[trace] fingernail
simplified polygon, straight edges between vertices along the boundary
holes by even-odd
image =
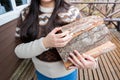
[[[70,33],[71,37],[73,34],[74,33]]]
[[[72,38],[71,34],[70,36],[69,34],[69,38]]]
[[[69,69],[72,69],[74,67],[69,67]]]
[[[67,31],[68,34],[70,31]]]
[[[75,67],[71,66],[71,67],[68,68],[70,69],[77,69],[79,67]]]
[[[83,56],[86,56],[86,54],[83,54]]]
[[[69,54],[72,55],[72,53]]]
[[[84,56],[86,54],[83,53],[82,55]]]
[[[79,52],[76,50],[74,50],[74,52]]]
[[[70,60],[70,57],[67,58]]]

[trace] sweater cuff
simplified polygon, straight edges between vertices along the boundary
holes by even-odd
[[[40,40],[40,43],[42,47],[46,52],[49,48],[46,48],[43,43],[43,41],[44,37],[43,36]]]

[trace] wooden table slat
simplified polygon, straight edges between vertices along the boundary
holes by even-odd
[[[118,78],[120,78],[119,70],[118,67],[120,67],[116,65],[116,61],[114,55],[110,53],[109,52],[110,56],[109,54],[109,59],[111,63],[113,68],[114,68],[114,72],[115,71]],[[108,56],[108,55],[107,54],[107,56]]]
[[[105,69],[107,73],[109,80],[112,79],[110,80],[114,80],[114,78],[113,78],[109,68],[105,59],[104,54],[102,58],[101,56],[101,58],[105,67]]]
[[[79,72],[79,80],[84,80],[84,73],[82,69],[80,69]]]
[[[88,75],[88,70],[86,69],[84,69],[84,74],[85,80],[89,80]]]
[[[102,56],[99,58],[99,67],[102,73],[102,75],[104,79],[105,80],[109,80],[107,74],[106,70],[105,69],[104,65],[101,58]]]
[[[93,69],[93,74],[94,80],[99,80],[99,78],[95,69]]]
[[[118,80],[118,78],[114,70],[110,61],[109,60],[107,55],[103,56],[105,57],[107,63],[111,73],[114,79],[112,80]]]
[[[98,75],[99,79],[100,80],[104,80],[102,73],[100,70],[100,67],[99,69],[98,67],[97,72],[99,76]]]
[[[93,80],[93,74],[92,76],[93,73],[91,69],[88,69],[89,80]]]

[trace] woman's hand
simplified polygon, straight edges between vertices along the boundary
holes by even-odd
[[[43,40],[43,43],[46,48],[57,47],[63,47],[73,38],[71,37],[73,36],[69,35],[69,31],[68,31],[61,33],[55,34],[62,29],[61,28],[61,27],[57,28],[56,28],[51,31]]]
[[[74,50],[74,53],[70,53],[70,57],[68,57],[69,61],[71,61],[74,65],[75,66],[70,66],[69,69],[80,68],[97,68],[98,64],[95,58],[92,57],[88,55],[84,54],[81,55],[77,50]]]

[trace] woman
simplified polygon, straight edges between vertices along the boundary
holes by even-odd
[[[80,18],[80,14],[78,9],[75,7],[71,6],[68,4],[63,0],[32,0],[30,6],[26,8],[22,11],[19,19],[18,26],[16,29],[16,34],[17,40],[22,41],[16,46],[15,51],[16,55],[20,58],[32,58],[32,60],[34,64],[35,67],[38,80],[77,80],[77,69],[75,68],[91,68],[95,66],[96,64],[95,59],[90,56],[86,55],[80,55],[75,49],[73,53],[70,53],[70,57],[68,59],[75,65],[70,67],[70,70],[66,70],[56,49],[54,48],[57,47],[62,47],[66,45],[72,38],[70,34],[69,36],[69,31],[63,32],[64,33],[59,33],[59,32],[61,29],[61,27],[58,27],[67,24],[68,24]]]

